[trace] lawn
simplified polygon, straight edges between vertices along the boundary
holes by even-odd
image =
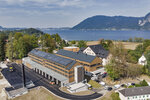
[[[64,100],[62,99],[57,97],[52,94],[47,90],[41,87],[40,88],[36,88],[31,90],[26,94],[15,98],[12,100]]]
[[[89,84],[94,88],[100,88],[102,86],[100,84],[95,81],[91,80],[87,83]]]
[[[122,43],[123,44],[125,49],[128,49],[133,50],[140,44],[142,43],[129,42],[112,42],[115,44]],[[99,44],[99,41],[89,41],[88,40],[87,45],[95,45]]]

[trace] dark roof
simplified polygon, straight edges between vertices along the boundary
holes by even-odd
[[[121,90],[119,92],[126,97],[129,96],[143,95],[150,94],[150,86],[143,86],[145,87],[141,87],[129,88]]]
[[[57,54],[60,55],[64,56],[78,60],[90,63],[97,57],[95,56],[88,55],[80,52],[74,52],[61,49],[61,50],[58,51]]]
[[[99,44],[100,45],[93,45],[89,46],[96,55],[97,56],[102,58],[106,58],[109,54],[109,50],[108,52],[104,47],[103,49],[103,46]]]
[[[81,51],[83,52],[86,48],[87,47],[81,47],[80,50]]]
[[[55,55],[54,54],[46,53],[47,52],[40,51],[35,49],[30,52],[29,52],[29,54],[32,54],[39,57],[44,58],[50,61],[55,62],[55,63],[61,64],[61,65],[67,66],[67,65],[69,65],[68,67],[70,68],[67,68],[69,71],[76,62],[76,61]],[[70,65],[69,64],[70,64]]]

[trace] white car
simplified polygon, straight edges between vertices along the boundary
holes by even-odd
[[[101,81],[101,82],[98,83],[101,84],[103,86],[107,85],[106,84],[106,83]]]
[[[107,90],[109,86],[105,86],[104,89]]]
[[[118,84],[113,86],[115,87],[113,88],[117,89],[121,87],[122,86]]]
[[[128,86],[129,86],[132,84],[130,83],[125,84]]]

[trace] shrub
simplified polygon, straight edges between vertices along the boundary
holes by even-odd
[[[140,82],[140,85],[143,86],[148,86],[148,83],[144,80]]]
[[[134,86],[131,85],[127,88],[132,88],[136,86]]]
[[[119,97],[119,93],[117,93],[113,92],[111,95],[112,100],[121,100]]]

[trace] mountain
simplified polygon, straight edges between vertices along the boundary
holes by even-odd
[[[99,15],[88,18],[83,21],[77,25],[72,28],[73,29],[94,29],[109,30],[118,30],[131,29],[135,29],[140,30],[138,29],[150,30],[150,13],[148,14],[144,17],[134,17],[118,16],[107,16]]]
[[[4,27],[0,26],[0,30],[1,29]]]
[[[0,33],[8,33],[6,34],[13,33],[20,32],[24,34],[34,34],[38,36],[38,35],[43,34],[45,33],[37,29],[31,28],[25,28],[27,29],[23,29],[11,30],[2,30]]]
[[[16,30],[13,32],[20,32],[26,34],[45,34],[43,32],[37,29],[33,28],[28,28],[26,29]]]

